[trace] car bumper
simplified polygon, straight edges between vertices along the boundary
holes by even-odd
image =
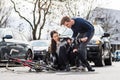
[[[88,59],[93,59],[97,58],[99,51],[100,53],[99,45],[87,45],[87,51]]]
[[[34,60],[44,60],[44,59],[46,55],[46,51],[34,51]]]
[[[93,52],[96,51],[94,52],[99,51],[99,45],[87,45],[87,51],[91,51]]]

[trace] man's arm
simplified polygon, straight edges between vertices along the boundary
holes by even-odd
[[[78,31],[77,33],[74,29],[73,32],[72,38],[74,38],[75,39],[78,34]]]

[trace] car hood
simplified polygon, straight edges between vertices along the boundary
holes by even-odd
[[[33,50],[48,50],[48,47],[33,47]]]
[[[28,42],[26,41],[17,40],[13,39],[5,39],[5,42],[10,42],[22,44],[28,44]]]
[[[90,40],[101,40],[100,37],[102,36],[97,35],[93,36],[94,37]]]

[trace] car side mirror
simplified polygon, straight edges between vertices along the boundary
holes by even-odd
[[[14,38],[10,35],[7,35],[2,38],[4,42],[4,39],[9,39]]]
[[[111,35],[108,33],[104,33],[104,36],[103,34],[102,38],[105,37],[109,37]]]

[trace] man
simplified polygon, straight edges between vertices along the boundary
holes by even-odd
[[[67,27],[67,28],[71,28],[73,32],[73,38],[77,37],[78,33],[80,33],[79,38],[80,36],[80,41],[79,39],[80,43],[78,49],[78,54],[79,52],[78,56],[79,58],[86,67],[87,67],[88,71],[96,71],[93,69],[92,68],[88,62],[87,59],[87,54],[86,47],[88,42],[90,41],[94,34],[94,28],[92,24],[85,20],[81,18],[71,18],[67,16],[66,16],[62,18],[61,21],[61,25],[63,25]]]

